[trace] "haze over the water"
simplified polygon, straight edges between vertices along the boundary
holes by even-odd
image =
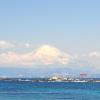
[[[35,76],[33,77],[42,76],[46,76],[50,75],[54,73],[67,73],[72,74],[79,75],[79,73],[86,73],[89,75],[96,75],[100,73],[100,1],[98,0],[3,0],[1,1],[0,2],[0,76]]]

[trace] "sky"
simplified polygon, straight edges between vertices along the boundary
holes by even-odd
[[[90,75],[92,75],[99,74],[100,64],[99,59],[100,61],[100,45],[99,47],[100,41],[100,0],[0,0],[0,76],[16,76],[20,75],[33,76],[35,77],[40,76],[46,76],[50,75],[54,73],[69,73],[73,74],[86,73]]]

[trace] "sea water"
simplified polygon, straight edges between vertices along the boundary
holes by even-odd
[[[18,82],[10,81],[12,82],[8,81],[0,81],[0,100],[100,100],[100,83],[77,83],[61,82]]]

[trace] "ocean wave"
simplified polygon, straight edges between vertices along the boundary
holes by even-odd
[[[68,93],[62,92],[15,92],[11,91],[13,92],[0,92],[0,94],[66,94]]]

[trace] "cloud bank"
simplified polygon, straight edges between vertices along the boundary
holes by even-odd
[[[14,45],[10,43],[5,41],[0,41],[0,49],[2,49],[9,48],[13,46]]]
[[[22,54],[23,53],[12,52],[0,53],[0,65],[20,65],[31,66],[35,64],[39,64],[48,65],[57,63],[60,64],[68,64],[70,60],[70,55],[64,52],[53,46],[47,45],[43,45],[41,46],[37,49],[34,51]]]
[[[11,43],[7,41],[1,40],[0,43],[0,49],[4,49],[17,48],[31,48],[32,46],[33,45],[27,42],[25,43]]]
[[[78,68],[80,69],[85,68],[83,69],[92,68],[94,70],[100,70],[100,52],[98,51],[91,52],[87,53],[79,54],[80,55],[75,54],[75,56],[73,55],[67,54],[69,53],[64,52],[58,48],[54,46],[48,45],[42,45],[34,50],[34,49],[32,50],[32,44],[28,43],[12,43],[5,41],[0,41],[0,66],[4,66],[8,67],[10,66],[14,67],[12,66],[18,66],[16,67],[20,66],[33,67],[36,65],[43,65],[43,66],[59,64],[60,65],[65,65],[66,67],[70,67],[74,66],[73,69],[77,69]],[[22,53],[25,52],[25,47],[27,50],[26,49],[26,53]],[[33,51],[27,51],[29,49]],[[21,48],[21,53],[20,51]]]

